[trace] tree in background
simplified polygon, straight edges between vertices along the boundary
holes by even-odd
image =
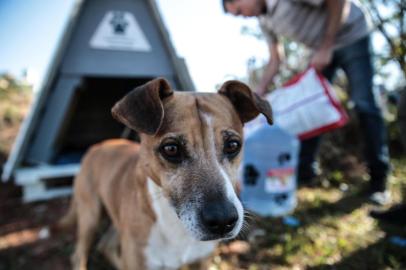
[[[281,37],[280,41],[284,48],[285,54],[285,60],[281,64],[279,73],[275,76],[274,81],[274,85],[270,86],[271,87],[276,88],[281,86],[294,75],[306,69],[308,62],[301,59],[308,59],[310,56],[310,52],[307,48],[300,44],[292,41],[288,39]],[[248,84],[254,89],[255,89],[261,78],[268,59],[266,60],[260,60],[253,57],[247,61]],[[265,43],[265,39],[259,27],[254,28],[245,26],[240,30],[243,35],[251,36],[257,39],[261,40]]]
[[[385,42],[382,50],[376,53],[378,66],[377,71],[385,78],[389,75],[390,69],[386,69],[385,66],[396,64],[403,76],[402,80],[397,87],[404,85],[406,76],[406,31],[406,0],[363,0],[363,3],[367,8],[371,16],[375,29],[375,33]]]
[[[375,29],[375,35],[383,41],[382,49],[376,52],[376,64],[378,75],[384,80],[390,77],[395,69],[399,71],[400,76],[396,77],[392,89],[387,90],[403,90],[402,92],[406,91],[406,0],[363,0],[363,2],[367,8],[371,16]],[[400,133],[397,125],[406,126],[406,118],[400,117],[398,113],[398,119],[389,123],[389,136],[392,141],[399,141]],[[393,108],[393,115],[396,115],[396,110]],[[401,106],[406,106],[404,102],[398,105]],[[401,110],[406,110],[406,108],[397,107]],[[399,142],[396,144],[400,146]]]
[[[23,119],[27,114],[32,98],[31,86],[30,86],[10,75],[6,74],[0,74],[0,172],[2,167],[1,165],[5,160],[17,135],[19,127]]]

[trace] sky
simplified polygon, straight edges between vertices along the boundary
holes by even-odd
[[[21,75],[23,70],[29,68],[30,70],[30,80],[35,82],[44,72],[56,45],[57,38],[61,35],[61,30],[68,17],[67,11],[72,7],[72,1],[63,1],[41,0],[37,1],[31,0],[0,0],[0,38],[1,42],[0,49],[0,73],[7,72],[17,76]]]
[[[257,19],[250,19],[238,18],[224,14],[221,4],[221,0],[156,0],[178,55],[185,58],[188,68],[197,91],[216,91],[216,86],[228,79],[243,78],[247,75],[247,62],[249,58],[254,57],[262,62],[268,58],[268,51],[266,43],[253,37],[241,34],[241,26],[256,27]],[[28,70],[28,80],[38,87],[49,63],[54,55],[58,42],[62,35],[62,30],[68,19],[76,0],[0,0],[0,73],[7,72],[20,76],[24,70]],[[375,38],[375,45],[380,43],[379,38]],[[397,82],[394,76],[393,83]]]
[[[255,19],[246,20],[226,15],[222,12],[221,0],[209,0],[204,2],[196,0],[156,0],[178,55],[185,58],[190,73],[196,88],[200,91],[214,91],[216,86],[228,79],[246,76],[246,61],[253,56],[266,59],[267,55],[267,47],[265,43],[249,36],[244,36],[240,34],[242,25],[255,26],[257,23]],[[0,48],[0,73],[5,72],[20,76],[23,70],[28,69],[28,81],[38,84],[54,54],[58,40],[61,36],[63,27],[67,21],[76,0],[0,0],[0,40],[2,40]]]

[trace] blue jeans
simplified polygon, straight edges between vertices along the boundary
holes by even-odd
[[[359,118],[360,128],[362,134],[362,138],[365,142],[365,156],[371,179],[370,184],[371,191],[385,191],[387,176],[389,169],[389,157],[387,144],[386,131],[380,108],[377,106],[373,92],[373,73],[372,56],[369,37],[366,37],[335,51],[330,65],[322,72],[328,80],[332,82],[336,69],[341,68],[345,73],[349,83],[350,96],[355,105],[355,109]],[[299,167],[299,181],[305,182],[314,176],[314,172],[315,158],[320,141],[320,137],[315,137],[310,139],[302,141],[301,145]]]

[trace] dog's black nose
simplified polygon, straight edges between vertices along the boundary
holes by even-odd
[[[236,209],[233,204],[227,201],[223,202],[214,201],[212,202],[206,203],[200,214],[202,223],[207,230],[211,233],[219,235],[223,235],[232,231],[234,228],[238,220],[238,213]]]

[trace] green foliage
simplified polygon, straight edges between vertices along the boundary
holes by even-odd
[[[369,10],[376,32],[379,33],[385,42],[384,50],[377,52],[378,63],[378,71],[387,65],[394,62],[397,63],[403,74],[403,79],[406,79],[406,3],[404,0],[363,0],[362,2]],[[388,74],[380,74],[384,76]]]
[[[30,102],[31,102],[32,92],[30,87],[21,83],[9,75],[5,74],[0,75],[0,154],[7,156],[10,150],[11,146],[17,135],[20,124],[27,113]]]

